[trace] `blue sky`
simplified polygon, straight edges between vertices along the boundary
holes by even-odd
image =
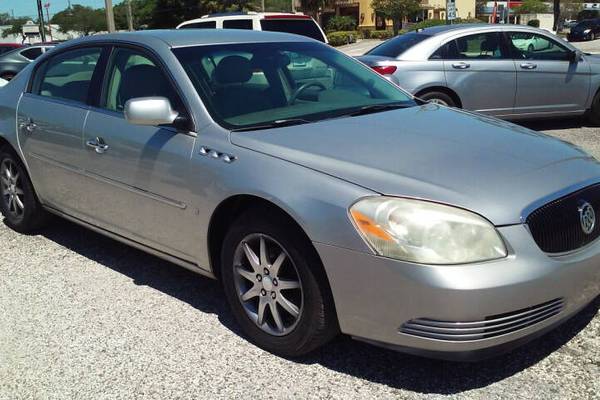
[[[15,17],[22,16],[28,16],[32,17],[37,16],[37,0],[0,0],[0,13],[9,13],[14,12]],[[51,16],[56,13],[68,7],[68,0],[42,0],[42,4],[50,2],[50,6],[49,11]],[[104,0],[71,0],[71,4],[80,4],[97,8],[104,8]],[[123,0],[113,0],[113,5],[120,3]],[[46,14],[44,8],[44,17]]]

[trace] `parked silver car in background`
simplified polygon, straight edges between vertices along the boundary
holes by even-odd
[[[600,124],[600,57],[582,53],[569,43],[544,30],[518,25],[463,24],[434,27],[392,38],[358,58],[382,74],[389,76],[403,88],[422,99],[508,119],[518,119],[584,115],[587,111],[593,123]]]
[[[482,357],[521,344],[566,320],[600,294],[600,229],[595,212],[600,209],[600,164],[584,152],[561,141],[499,120],[433,104],[421,104],[373,71],[323,43],[296,35],[240,30],[178,30],[99,35],[69,42],[37,60],[0,91],[0,206],[8,227],[27,233],[46,224],[48,211],[212,278],[220,279],[236,320],[249,339],[273,353],[292,357],[309,352],[341,332],[362,340],[405,351],[448,358]]]

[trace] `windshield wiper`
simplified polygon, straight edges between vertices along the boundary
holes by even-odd
[[[411,107],[415,105],[411,103],[390,103],[386,104],[376,104],[364,106],[357,109],[352,110],[344,115],[353,116],[367,115],[368,114],[385,111],[396,109]]]
[[[252,125],[240,128],[232,129],[232,132],[240,132],[258,130],[275,128],[289,126],[298,125],[312,122],[312,121],[300,118],[292,118],[290,119],[286,119],[276,120],[268,123],[262,124]]]

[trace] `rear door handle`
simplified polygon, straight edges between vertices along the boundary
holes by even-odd
[[[537,68],[537,65],[532,63],[521,63],[519,68],[531,70]]]
[[[466,69],[470,67],[470,64],[463,62],[459,62],[457,63],[453,63],[452,66],[453,68],[458,69]]]
[[[96,153],[101,154],[105,153],[109,148],[109,146],[105,143],[103,139],[99,137],[95,138],[97,139],[87,141],[86,144],[87,147],[92,148],[94,149]]]

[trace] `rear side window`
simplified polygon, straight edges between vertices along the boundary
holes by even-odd
[[[509,59],[510,56],[502,39],[502,35],[498,33],[495,32],[491,33],[486,33],[470,35],[458,38],[447,43],[435,52],[429,59],[438,59],[442,58],[451,60],[470,59],[484,60],[489,59]]]
[[[101,48],[85,48],[65,52],[57,55],[48,60],[40,68],[34,86],[34,92],[42,96],[47,97],[65,99],[75,101],[81,103],[85,103],[88,97],[88,92],[94,71],[101,54]]]
[[[223,28],[226,29],[243,29],[252,30],[253,28],[252,20],[250,19],[236,19],[232,20],[227,20],[223,21]]]
[[[181,26],[180,29],[216,29],[216,21],[208,21],[204,22],[192,23]]]
[[[304,19],[264,19],[260,21],[261,27],[263,31],[269,31],[296,34],[308,37],[325,43],[325,40],[322,33],[315,22],[309,18]]]
[[[27,49],[21,52],[21,55],[30,60],[34,60],[41,55],[42,55],[42,48],[38,47]]]
[[[432,36],[420,33],[411,32],[396,37],[387,41],[365,54],[372,55],[396,58],[413,46]]]

